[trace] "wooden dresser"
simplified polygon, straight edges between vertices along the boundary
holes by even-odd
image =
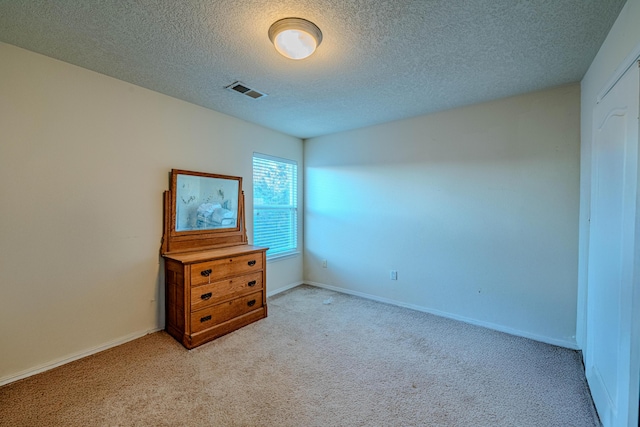
[[[266,291],[266,248],[244,245],[188,253],[165,255],[166,307],[166,331],[189,349],[228,333],[267,316]]]
[[[173,169],[171,173],[170,190],[164,193],[164,230],[161,252],[165,265],[165,293],[166,331],[187,348],[191,349],[267,316],[266,291],[266,252],[268,248],[249,245],[246,233],[242,178],[238,177]]]

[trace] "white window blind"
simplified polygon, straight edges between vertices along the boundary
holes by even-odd
[[[267,259],[287,255],[297,251],[297,162],[255,153],[253,157],[253,202],[254,210],[253,233],[253,241],[254,245],[270,247],[267,253]]]

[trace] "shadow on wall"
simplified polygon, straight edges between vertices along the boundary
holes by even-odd
[[[574,85],[385,125],[310,140],[305,143],[305,279],[312,281],[332,280],[331,285],[499,325],[574,346],[577,281],[577,241],[579,193],[579,87]],[[314,260],[332,258],[326,271]],[[389,270],[398,270],[398,281],[389,281]]]

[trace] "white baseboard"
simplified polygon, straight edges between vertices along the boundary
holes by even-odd
[[[32,368],[4,377],[0,378],[0,386],[1,386],[47,371],[63,365],[106,350],[155,332],[162,330],[164,328],[155,328],[149,330],[137,332],[98,346],[72,354],[68,356],[48,362]],[[296,287],[305,282],[299,281],[266,293],[268,297],[272,296]]]
[[[299,281],[276,289],[271,291],[267,291],[267,297],[271,297],[278,294],[294,288],[301,285],[305,283],[307,283],[303,281]]]
[[[110,342],[73,354],[69,356],[52,361],[6,377],[0,378],[0,386],[4,385],[29,377],[49,370],[60,366],[106,350],[155,332],[162,330],[162,328],[155,328],[149,330],[133,333]]]
[[[518,336],[549,344],[574,350],[581,350],[576,342],[556,339],[519,330],[488,322],[481,321],[449,313],[420,306],[405,303],[369,294],[338,287],[310,281],[306,281],[303,283],[310,285],[338,292],[356,296],[376,301],[406,308],[435,315],[494,330],[516,336]]]
[[[294,288],[303,284],[309,285],[359,297],[431,314],[510,334],[549,344],[576,350],[580,349],[576,342],[561,340],[529,333],[515,329],[506,327],[488,322],[484,322],[469,318],[420,306],[405,303],[365,293],[316,282],[308,281],[299,281],[268,292],[266,296],[270,297]],[[155,328],[149,330],[133,333],[118,339],[35,367],[0,379],[0,386],[8,384],[46,371],[100,352],[161,330],[163,328]]]

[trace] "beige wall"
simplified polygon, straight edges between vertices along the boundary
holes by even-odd
[[[174,168],[243,176],[248,212],[252,213],[252,153],[256,151],[302,162],[303,148],[300,140],[148,90],[0,42],[0,383],[164,326],[160,250],[162,231],[162,192],[168,188],[168,172]],[[268,264],[268,292],[297,283],[302,279],[302,255]],[[251,242],[252,215],[246,217]]]
[[[576,84],[435,114],[312,139],[305,141],[305,279],[317,284],[434,313],[568,347],[575,347],[577,277],[580,87]],[[391,269],[398,271],[398,281],[389,280]],[[327,268],[321,266],[326,258]]]
[[[586,345],[586,315],[587,293],[587,270],[589,235],[589,218],[591,170],[592,115],[599,93],[626,57],[632,53],[640,44],[640,0],[628,0],[581,83],[581,166],[580,189],[580,252],[579,275],[578,324],[578,339],[583,349]]]

